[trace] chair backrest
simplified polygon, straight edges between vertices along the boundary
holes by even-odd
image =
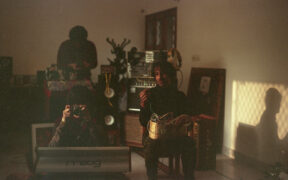
[[[40,146],[43,147],[48,146],[49,143],[52,137],[55,124],[56,123],[35,123],[31,125],[32,143],[32,162],[34,167],[36,160],[36,148]]]

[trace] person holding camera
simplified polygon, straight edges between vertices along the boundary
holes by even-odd
[[[63,112],[62,117],[60,121],[56,122],[56,129],[54,135],[51,140],[49,144],[50,147],[56,147],[95,146],[103,146],[107,144],[108,140],[106,132],[104,130],[103,124],[97,121],[97,120],[93,115],[93,110],[94,106],[92,101],[93,99],[91,91],[87,88],[83,86],[75,86],[71,88],[71,89],[67,97],[67,103]]]
[[[185,95],[177,89],[177,81],[176,70],[173,65],[166,61],[155,63],[153,70],[156,82],[156,87],[154,88],[142,90],[139,95],[140,99],[140,122],[143,128],[143,136],[144,152],[146,171],[149,180],[157,180],[157,170],[158,158],[164,155],[181,154],[184,176],[185,179],[194,180],[194,174],[196,153],[196,149],[194,141],[191,137],[188,137],[187,132],[182,134],[178,133],[173,134],[172,132],[176,132],[186,123],[192,121],[190,116],[192,113],[189,104]],[[167,114],[173,114],[174,119],[164,119],[165,123],[174,122],[167,126],[167,134],[157,137],[149,135],[152,132],[156,132],[149,129],[151,122],[155,116],[160,118],[156,122]]]

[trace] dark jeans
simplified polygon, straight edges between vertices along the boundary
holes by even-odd
[[[183,171],[185,179],[190,180],[194,180],[194,172],[196,160],[196,148],[195,143],[191,137],[185,136],[180,136],[182,137],[165,138],[154,140],[148,137],[145,140],[144,144],[145,162],[147,175],[149,180],[157,180],[157,170],[158,158],[162,156],[173,154],[180,154],[181,156]]]

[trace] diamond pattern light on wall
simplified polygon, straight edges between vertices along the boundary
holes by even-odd
[[[241,123],[247,124],[252,126],[256,126],[260,121],[262,115],[266,108],[265,101],[266,92],[272,88],[276,89],[282,96],[279,113],[276,114],[276,120],[278,127],[278,135],[279,139],[283,139],[288,132],[288,89],[286,85],[273,83],[252,82],[242,81],[233,81],[233,91],[232,114],[232,118],[234,122],[235,128],[237,128],[238,124]]]

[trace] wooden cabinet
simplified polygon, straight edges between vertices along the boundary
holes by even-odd
[[[142,127],[139,121],[139,115],[138,113],[128,112],[125,114],[124,121],[125,141],[126,145],[134,147],[143,147],[142,142]]]
[[[215,138],[216,128],[216,121],[214,117],[209,116],[201,114],[202,115],[196,116],[193,118],[197,120],[195,120],[193,125],[193,129],[190,135],[194,140],[196,144],[196,169],[202,170],[215,169],[216,167],[216,141],[215,143],[216,137]]]

